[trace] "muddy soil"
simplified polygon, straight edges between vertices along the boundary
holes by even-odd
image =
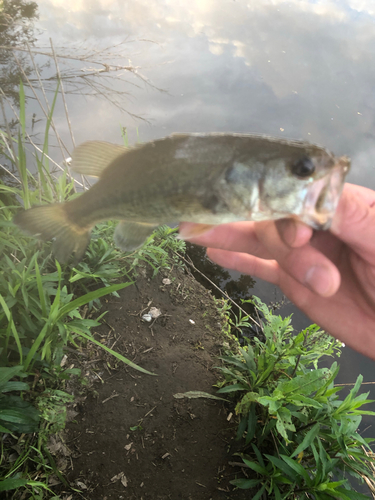
[[[207,500],[252,498],[249,491],[236,490],[228,483],[232,479],[243,476],[239,467],[232,464],[241,460],[234,456],[236,423],[232,405],[215,399],[180,397],[188,391],[200,391],[214,395],[219,373],[215,368],[225,339],[222,332],[221,320],[210,293],[186,270],[176,268],[171,271],[162,271],[153,279],[147,270],[142,270],[136,285],[130,286],[119,292],[120,298],[112,297],[102,307],[108,311],[101,326],[96,329],[96,338],[155,375],[144,374],[95,349],[72,355],[68,361],[71,365],[84,367],[84,376],[94,381],[90,395],[80,395],[70,413],[75,418],[67,425],[65,437],[66,449],[65,465],[59,464],[73,486],[79,488],[86,499],[95,500],[126,499],[131,500],[166,499]],[[159,309],[162,315],[149,323],[141,318],[152,307]],[[77,499],[83,496],[66,491],[65,498]]]

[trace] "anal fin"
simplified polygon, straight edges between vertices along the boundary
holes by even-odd
[[[118,247],[123,251],[129,252],[135,250],[141,246],[149,235],[151,234],[158,225],[144,223],[121,221],[117,226],[115,230],[114,237],[114,241],[117,247]]]

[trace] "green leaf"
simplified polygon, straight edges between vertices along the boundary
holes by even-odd
[[[0,367],[0,387],[15,376],[21,373],[23,369],[23,366],[19,365],[20,366],[8,367]]]
[[[30,364],[33,360],[35,355],[41,344],[44,339],[49,331],[50,327],[49,323],[46,323],[40,332],[37,338],[34,342],[24,362],[24,369],[26,370],[28,369]]]
[[[329,490],[334,490],[339,487],[343,485],[348,483],[349,482],[345,479],[346,480],[336,481],[330,481],[326,483],[326,489]]]
[[[4,424],[9,430],[16,432],[23,432],[28,433],[37,431],[39,424],[39,412],[28,402],[23,400],[18,396],[8,395],[0,396],[0,424]]]
[[[310,446],[314,456],[316,470],[315,475],[314,482],[314,486],[317,486],[321,481],[322,475],[323,477],[322,470],[322,463],[318,452],[316,447],[314,443],[312,442]]]
[[[259,490],[255,496],[253,496],[252,500],[259,500],[262,496],[265,490],[266,486],[265,483],[260,490]]]
[[[322,443],[320,437],[318,439],[319,455],[322,466],[322,477],[324,478],[328,472],[329,464],[327,457],[329,460],[329,456],[328,456]]]
[[[361,444],[365,447],[366,447],[371,450],[371,448],[365,440],[361,435],[357,433],[353,433],[353,438],[355,439]]]
[[[315,500],[331,500],[332,497],[330,495],[326,495],[325,493],[314,491],[314,496]]]
[[[260,372],[262,371],[259,368],[260,375],[259,373],[259,377],[256,382],[256,385],[259,386],[263,385],[263,384],[274,370],[277,359],[276,358],[271,361],[271,359],[264,371]],[[258,359],[258,363],[262,357],[261,355]]]
[[[310,371],[303,375],[295,377],[293,379],[286,382],[281,382],[276,388],[283,393],[287,398],[289,394],[294,393],[308,395],[316,391],[320,388],[325,385],[327,378],[330,374],[329,370],[325,368]]]
[[[258,461],[261,466],[261,467],[265,468],[265,466],[261,452],[259,450],[255,444],[252,444],[252,447],[257,457]]]
[[[358,389],[359,390],[363,380],[363,376],[361,374],[359,375],[358,376],[355,385],[352,390],[351,390],[349,395],[351,400],[353,397],[358,393]]]
[[[2,388],[0,385],[0,392],[6,393],[4,392],[21,391],[25,391],[29,390],[29,386],[27,383],[14,381],[11,381],[6,383]]]
[[[310,477],[305,469],[302,465],[291,458],[285,455],[280,454],[280,456],[285,463],[291,468],[300,476],[302,476],[305,481],[307,486],[311,486],[312,482]]]
[[[282,500],[282,497],[279,489],[277,485],[277,484],[274,483],[273,486],[273,491],[275,500]]]
[[[351,500],[368,500],[369,496],[360,493],[353,490],[348,490],[344,488],[340,487],[338,488],[337,488],[335,494],[339,493],[341,496],[338,498],[345,498],[345,497]]]
[[[243,349],[239,349],[246,363],[246,365],[249,371],[257,372],[256,371],[257,369],[256,364],[254,358],[254,353],[253,348],[249,345],[248,344],[247,349],[248,350]]]
[[[69,312],[86,304],[89,302],[127,287],[133,284],[133,282],[128,282],[126,283],[117,284],[106,287],[101,288],[92,292],[90,292],[72,301],[61,308],[57,317],[56,322],[66,316]]]
[[[318,397],[324,394],[326,390],[333,382],[339,372],[340,368],[336,361],[334,362],[333,362],[329,370],[330,374],[325,384],[317,391],[316,396],[317,397]]]
[[[267,475],[267,471],[266,468],[262,467],[257,463],[252,461],[247,460],[246,458],[242,457],[243,462],[250,468],[256,472],[263,475]]]
[[[241,439],[243,435],[248,424],[248,420],[247,415],[244,415],[241,419],[237,430],[236,439],[237,441]]]
[[[300,394],[295,394],[292,396],[288,396],[287,401],[297,406],[302,406],[313,407],[318,409],[322,408],[322,404],[317,401],[314,399],[304,396]]]
[[[230,483],[238,488],[243,489],[249,489],[254,487],[260,483],[260,480],[256,479],[234,479],[236,480],[231,480]]]
[[[291,456],[292,457],[296,456],[310,446],[318,434],[320,429],[320,425],[321,424],[317,423],[308,431],[303,440]]]
[[[243,384],[236,383],[234,384],[223,387],[216,392],[221,393],[226,393],[238,391],[243,391],[248,389],[249,388],[242,385]]]
[[[234,365],[242,371],[246,371],[247,369],[247,368],[246,364],[236,357],[223,356],[218,358],[228,363]]]
[[[4,299],[0,293],[0,303],[7,318],[15,341],[17,346],[21,364],[23,360],[23,358],[22,348],[21,344],[17,329],[16,329],[11,312],[8,307]]]
[[[76,332],[83,337],[99,346],[114,356],[121,361],[125,363],[135,369],[139,371],[148,375],[157,375],[154,373],[150,372],[139,366],[134,363],[120,354],[114,351],[98,341],[92,337],[80,331],[81,332]]]
[[[280,407],[282,406],[282,402],[277,399],[279,398],[267,396],[263,396],[258,398],[257,402],[262,405],[268,407],[269,409],[270,414],[275,414]]]
[[[356,406],[356,402],[366,399],[366,395],[363,399],[363,394],[358,397],[359,398],[354,399],[359,389],[363,379],[363,375],[358,375],[355,385],[346,398],[336,410],[333,414],[334,418],[338,418],[340,414],[342,414],[348,411],[354,410]]]
[[[38,264],[36,260],[35,261],[35,267],[36,279],[39,296],[42,312],[43,317],[47,318],[47,312],[45,296],[44,291]]]
[[[291,420],[291,411],[284,407],[282,407],[278,409],[276,413],[277,417],[276,427],[278,431],[286,441],[286,442],[290,442],[287,434],[287,430],[289,430],[295,432],[295,427]]]
[[[277,469],[279,469],[285,474],[292,479],[293,482],[298,482],[299,477],[298,476],[294,470],[287,464],[282,460],[278,458],[271,455],[265,454],[264,456],[269,459],[276,468]]]
[[[360,424],[362,419],[362,415],[343,415],[340,420],[340,427],[341,433],[350,436],[356,431]]]
[[[19,87],[20,107],[19,105],[20,111],[19,118],[19,122],[21,126],[22,138],[23,142],[25,142],[25,137],[26,119],[25,114],[26,116],[25,109],[25,94],[22,79],[20,79]]]
[[[26,485],[28,482],[26,479],[8,478],[7,479],[0,481],[0,492],[4,491],[8,491],[16,489]]]
[[[256,403],[251,403],[249,412],[248,417],[247,431],[245,443],[249,444],[253,438],[255,434],[257,419],[255,404]]]

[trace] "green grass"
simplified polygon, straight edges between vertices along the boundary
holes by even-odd
[[[12,221],[18,210],[40,204],[65,201],[76,194],[76,181],[65,171],[57,177],[51,168],[48,149],[52,117],[58,93],[57,87],[46,123],[42,148],[34,148],[27,137],[25,93],[20,83],[19,130],[16,137],[11,137],[8,126],[0,132],[0,149],[14,173],[11,184],[0,181],[0,312],[0,434],[0,492],[7,492],[5,498],[56,498],[48,485],[48,477],[53,474],[66,482],[57,469],[53,459],[46,446],[49,435],[64,428],[66,416],[65,406],[72,398],[64,389],[65,380],[80,373],[75,370],[63,370],[60,366],[66,347],[92,342],[132,368],[149,375],[153,374],[95,339],[91,330],[100,324],[102,314],[98,316],[102,297],[112,294],[118,297],[118,291],[134,284],[140,265],[150,265],[154,276],[162,269],[181,264],[176,257],[169,257],[170,249],[184,251],[185,243],[174,238],[175,229],[163,226],[150,236],[143,247],[131,254],[126,255],[117,250],[113,243],[114,221],[98,225],[94,230],[84,259],[76,267],[62,266],[52,256],[50,243],[44,244],[26,236],[15,227]],[[82,314],[83,306],[87,306],[97,319],[88,319]],[[32,175],[29,166],[30,148],[35,159]],[[18,450],[17,460],[12,461],[13,446]]]

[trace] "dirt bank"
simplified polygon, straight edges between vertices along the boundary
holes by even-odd
[[[82,490],[84,497],[91,500],[103,499],[187,499],[195,500],[248,498],[249,492],[234,491],[229,482],[239,470],[228,463],[233,460],[233,439],[236,428],[234,417],[228,419],[231,408],[220,400],[181,398],[175,396],[188,391],[201,391],[215,395],[214,385],[220,374],[215,370],[224,340],[220,318],[210,293],[183,269],[176,268],[171,271],[162,271],[153,280],[145,270],[140,275],[136,284],[121,291],[120,298],[111,297],[104,307],[108,312],[101,327],[96,329],[96,338],[156,375],[152,376],[140,373],[98,350],[92,348],[71,356],[68,363],[83,367],[85,375],[94,382],[89,396],[82,396],[74,406],[73,420],[67,425],[65,437],[67,457],[60,464],[72,485]],[[152,307],[159,309],[162,315],[149,324],[141,318]],[[83,496],[67,492],[66,498],[77,499]]]

